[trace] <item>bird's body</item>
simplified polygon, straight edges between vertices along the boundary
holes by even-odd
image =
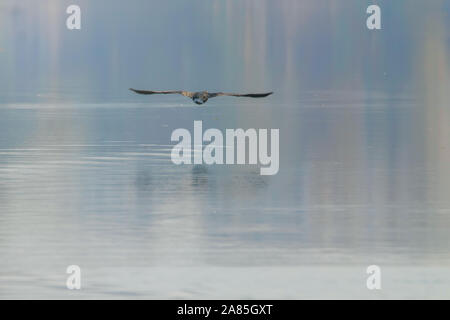
[[[199,105],[203,104],[208,101],[208,99],[219,96],[247,97],[258,98],[266,97],[272,94],[273,92],[266,93],[246,94],[225,93],[221,92],[214,93],[210,93],[206,91],[195,92],[183,91],[154,91],[138,90],[130,88],[130,90],[136,93],[141,94],[147,95],[156,94],[180,94],[184,96],[192,99],[195,103]]]

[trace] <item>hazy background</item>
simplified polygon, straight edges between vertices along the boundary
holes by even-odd
[[[438,90],[437,86],[446,87],[443,78],[448,70],[448,53],[449,1],[443,1],[268,1],[131,1],[18,1],[3,0],[0,6],[1,50],[0,60],[2,100],[15,101],[36,98],[36,94],[57,93],[59,98],[70,98],[77,102],[81,99],[97,98],[101,101],[117,99],[130,99],[126,89],[131,86],[141,86],[155,88],[182,88],[194,90],[252,90],[273,89],[282,95],[301,96],[300,91],[310,89],[382,90],[387,93],[400,95],[427,86]],[[373,3],[382,6],[382,31],[371,31],[366,28],[366,8]],[[67,6],[75,3],[82,8],[82,31],[72,31],[65,28]]]
[[[450,229],[450,54],[450,1],[302,1],[298,0],[256,1],[113,1],[1,1],[0,6],[0,298],[74,298],[320,298],[412,298],[449,297]],[[203,120],[203,128],[280,128],[280,171],[275,177],[260,176],[258,166],[174,166],[170,160],[171,132],[178,127],[192,129],[194,120]],[[128,91],[129,87],[158,90],[172,89],[251,92],[275,91],[268,99],[215,98],[200,108],[182,96],[137,96]],[[365,267],[377,263],[385,272],[382,292],[367,291]],[[82,291],[73,293],[65,288],[67,265],[77,264],[83,269]],[[72,3],[82,7],[82,30],[67,30],[65,10]],[[371,4],[381,5],[383,30],[368,30],[366,8]]]

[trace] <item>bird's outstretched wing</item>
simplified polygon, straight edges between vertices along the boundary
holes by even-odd
[[[137,90],[132,88],[128,89],[138,94],[148,95],[155,94],[182,94],[182,95],[187,97],[192,98],[193,94],[193,93],[186,91],[175,90],[165,91],[153,91],[141,90]]]
[[[240,97],[244,97],[261,98],[266,97],[272,94],[273,94],[273,92],[263,93],[257,93],[243,94],[227,93],[221,92],[217,92],[215,93],[210,93],[208,94],[209,98],[211,98],[219,96],[229,96]]]

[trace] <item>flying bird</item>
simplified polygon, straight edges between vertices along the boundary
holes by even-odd
[[[193,100],[196,104],[201,105],[208,101],[208,99],[219,96],[247,97],[256,98],[261,98],[266,97],[272,94],[274,92],[262,93],[240,94],[230,93],[218,92],[214,93],[210,93],[206,91],[195,92],[183,91],[154,91],[138,90],[130,88],[130,90],[136,93],[145,95],[158,94],[180,94]]]

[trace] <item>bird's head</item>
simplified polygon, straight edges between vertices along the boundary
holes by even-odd
[[[202,91],[204,92],[197,92],[193,95],[192,99],[195,103],[199,105],[203,104],[208,100],[209,96],[207,91]]]

